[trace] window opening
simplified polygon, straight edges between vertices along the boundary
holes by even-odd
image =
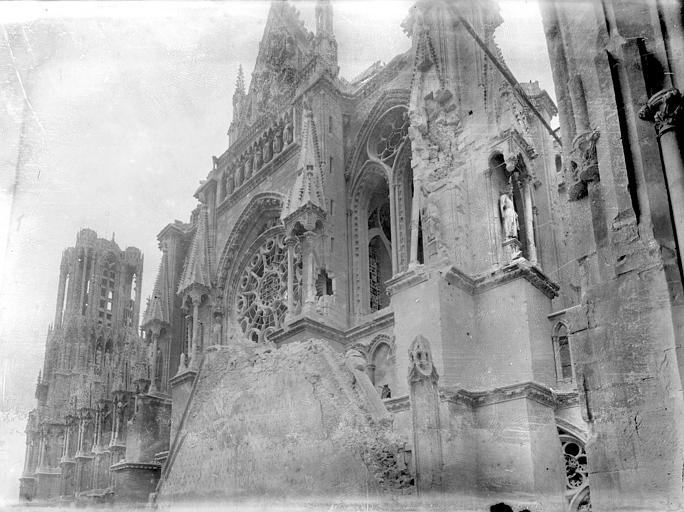
[[[239,280],[236,304],[237,319],[245,335],[254,342],[264,342],[268,340],[268,336],[282,325],[287,309],[287,293],[288,267],[287,248],[284,242],[284,234],[279,234],[269,238],[257,249],[248,262]],[[294,303],[298,305],[300,292],[302,269],[300,243],[295,245],[294,275]]]
[[[554,338],[556,361],[557,379],[560,381],[569,381],[573,379],[572,368],[572,362],[567,327],[561,323],[556,326]]]
[[[333,293],[332,279],[328,275],[326,270],[321,269],[318,275],[316,282],[316,289],[317,297],[321,297],[325,295],[331,296]]]
[[[565,477],[566,489],[565,496],[568,501],[569,509],[574,512],[587,512],[591,510],[589,482],[587,464],[587,456],[584,443],[575,437],[559,428],[558,431],[561,442],[562,452],[565,463]]]

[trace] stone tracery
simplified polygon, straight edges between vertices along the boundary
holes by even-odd
[[[280,233],[268,237],[254,252],[242,271],[238,284],[235,306],[237,320],[245,336],[255,342],[267,342],[269,334],[281,326],[288,308],[287,294],[288,282],[288,273],[287,250],[284,234]],[[297,243],[295,249],[295,272],[293,306],[298,307],[301,282],[301,252]]]
[[[565,462],[566,484],[565,496],[569,504],[569,509],[573,511],[582,512],[590,511],[591,509],[586,451],[583,442],[561,429],[559,429],[559,433],[562,449],[562,453]]]

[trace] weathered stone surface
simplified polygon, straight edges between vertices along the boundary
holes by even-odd
[[[391,423],[372,421],[362,394],[353,385],[353,375],[325,343],[317,341],[287,344],[280,349],[243,345],[226,346],[207,355],[187,417],[178,434],[182,439],[177,452],[171,454],[172,465],[160,488],[158,502],[166,503],[196,499],[232,499],[247,496],[340,496],[379,492],[383,489],[399,490],[409,486],[408,479],[403,479],[395,458],[399,440],[390,427]]]

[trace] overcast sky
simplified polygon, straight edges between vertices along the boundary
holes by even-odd
[[[269,2],[117,3],[0,3],[0,220],[0,257],[4,257],[0,279],[0,374],[13,376],[12,382],[0,383],[0,393],[11,394],[21,390],[32,407],[32,387],[42,359],[47,328],[54,315],[61,250],[74,244],[78,229],[89,226],[104,238],[114,236],[121,247],[138,246],[145,254],[143,297],[150,295],[160,258],[155,235],[174,218],[186,221],[195,203],[192,193],[211,168],[211,157],[226,150],[232,95],[238,66],[241,62],[249,79],[265,23]],[[376,60],[387,61],[411,45],[400,26],[412,1],[333,1],[342,77],[352,78]],[[553,95],[548,59],[536,1],[517,0],[502,2],[503,23],[496,35],[507,62],[520,81],[536,79]],[[313,28],[313,2],[295,1],[309,29]]]

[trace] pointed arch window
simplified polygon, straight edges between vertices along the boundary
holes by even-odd
[[[560,382],[571,382],[573,379],[573,371],[568,331],[567,327],[564,323],[560,322],[554,328],[553,340],[557,380]]]
[[[108,255],[103,264],[100,283],[100,292],[98,312],[98,322],[111,327],[114,301],[114,293],[117,275],[116,268],[116,261],[113,255]]]
[[[386,109],[374,122],[363,145],[364,153],[359,152],[360,169],[354,175],[350,201],[352,236],[353,306],[355,315],[359,317],[387,307],[390,301],[385,289],[387,281],[395,275],[424,262],[425,254],[431,248],[429,235],[424,245],[423,232],[430,227],[429,219],[422,219],[421,195],[414,188],[411,160],[411,145],[408,132],[410,122],[406,106],[399,104]]]

